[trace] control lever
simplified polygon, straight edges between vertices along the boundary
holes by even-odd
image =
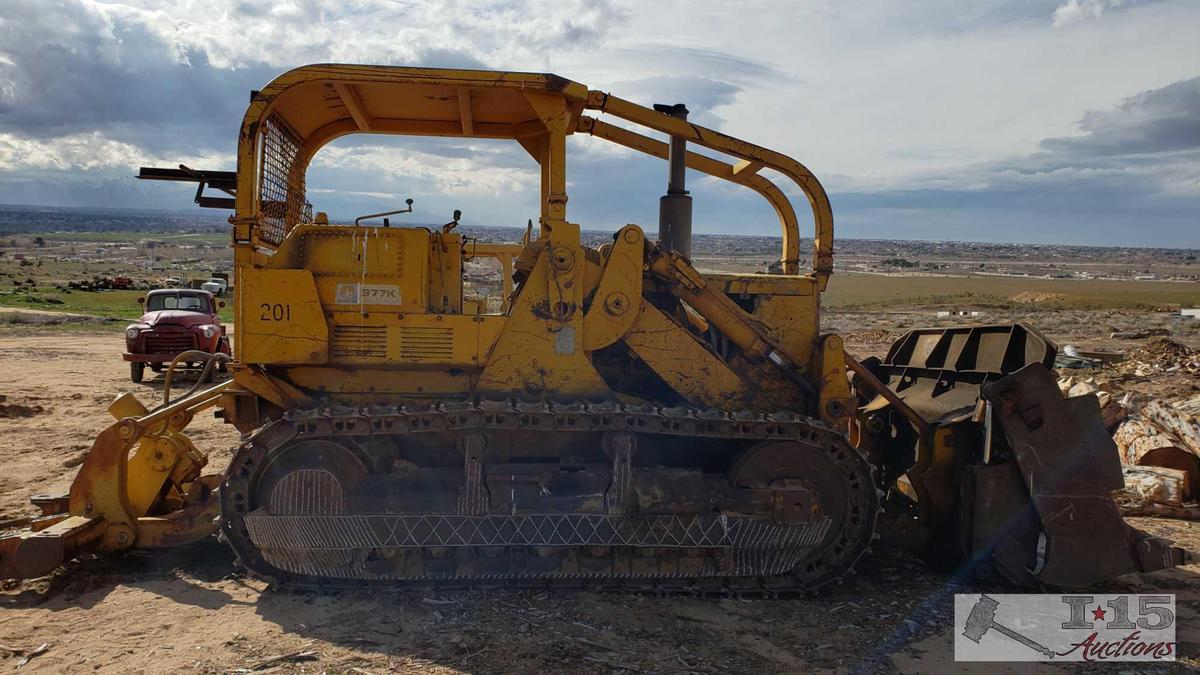
[[[413,199],[407,198],[405,202],[408,208],[364,215],[355,219],[355,225],[359,225],[360,221],[375,218],[386,216],[413,212]],[[384,224],[385,227],[390,226],[390,222],[385,219]]]

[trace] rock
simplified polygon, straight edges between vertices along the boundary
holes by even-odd
[[[42,406],[29,406],[18,404],[0,404],[0,418],[25,418],[34,416],[46,412]]]

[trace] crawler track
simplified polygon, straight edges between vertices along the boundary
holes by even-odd
[[[332,407],[293,412],[253,433],[237,450],[222,488],[222,532],[249,571],[290,587],[320,588],[380,585],[417,590],[477,587],[559,589],[713,595],[774,595],[813,591],[848,576],[873,539],[879,499],[869,463],[839,435],[819,422],[787,412],[772,414],[586,402],[555,403],[487,399],[420,406]],[[699,513],[645,516],[604,513],[358,513],[324,512],[293,516],[270,515],[254,498],[260,468],[291,445],[305,441],[366,442],[371,437],[517,430],[551,434],[603,432],[768,442],[794,442],[819,453],[835,469],[837,485],[823,485],[825,490],[844,490],[844,515],[831,524],[830,518],[793,526],[774,525],[768,519]],[[399,552],[422,559],[414,573],[373,574],[366,554],[394,556]]]

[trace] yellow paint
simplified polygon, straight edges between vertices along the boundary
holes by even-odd
[[[388,304],[381,307],[407,312],[425,312],[429,301],[431,234],[422,228],[300,225],[284,242],[272,260],[270,267],[307,269],[314,272],[322,305],[334,310],[359,311],[356,301],[353,306],[337,307],[337,284],[379,284],[396,285],[398,293],[397,304]],[[369,310],[378,306],[367,298]]]
[[[156,437],[146,437],[141,440],[138,449],[130,459],[127,470],[127,491],[130,507],[135,516],[147,515],[162,495],[164,482],[173,474],[182,474],[194,478],[205,464],[205,456],[198,452],[189,439],[181,433],[168,432]]]
[[[778,171],[793,181],[809,200],[815,224],[815,233],[813,243],[813,271],[823,291],[832,270],[832,253],[833,223],[832,210],[823,186],[807,168],[795,160],[781,153],[737,139],[693,123],[666,115],[600,91],[590,91],[587,108],[595,109],[660,132],[685,139],[690,142]],[[799,257],[799,234],[785,219],[783,223],[783,254],[784,274],[796,274],[799,268],[794,263]],[[738,172],[732,167],[730,177],[754,175],[750,172]]]
[[[760,175],[746,171],[737,171],[737,166],[694,152],[687,152],[685,160],[687,167],[714,177],[730,181],[752,189],[769,202],[775,210],[783,232],[798,232],[797,218],[793,207],[783,192],[770,180]],[[577,131],[597,136],[634,150],[663,159],[668,159],[668,144],[623,128],[583,115],[577,124]],[[799,268],[798,246],[785,245],[781,261],[783,269],[793,275]]]
[[[819,391],[819,413],[822,419],[836,428],[845,429],[849,418],[856,413],[857,407],[850,388],[842,339],[835,335],[825,335],[820,340],[820,355],[819,380],[817,384]]]
[[[762,405],[796,401],[795,389],[768,356],[779,353],[819,385],[829,385],[837,359],[830,342],[817,350],[819,297],[831,268],[832,220],[823,188],[806,168],[784,155],[665,115],[553,75],[416,68],[322,65],[300,68],[280,76],[253,97],[241,129],[235,234],[237,290],[236,368],[247,390],[285,407],[299,396],[268,384],[290,380],[303,398],[320,394],[349,398],[486,392],[600,396],[609,390],[591,362],[591,354],[623,340],[687,398],[709,405],[751,400],[746,383],[753,381]],[[263,130],[270,124],[289,128],[298,142],[286,179],[298,187],[315,152],[332,140],[350,132],[509,139],[521,145],[540,169],[540,228],[524,246],[475,243],[455,232],[406,227],[346,226],[307,223],[300,208],[289,208],[283,241],[273,243],[262,228],[268,215],[281,213],[279,202],[261,203]],[[646,260],[640,227],[627,226],[601,254],[580,245],[580,225],[568,221],[566,136],[581,131],[652,156],[666,158],[665,142],[582,115],[589,109],[611,114],[655,132],[673,134],[729,156],[728,161],[689,152],[688,166],[754,190],[774,206],[783,230],[783,275],[700,275],[685,259],[660,255]],[[500,315],[485,314],[481,299],[464,296],[462,276],[466,260],[493,256],[503,268],[505,301]],[[799,275],[799,238],[795,212],[784,193],[763,175],[770,168],[796,182],[811,204],[816,228],[812,274]],[[646,285],[657,291],[671,290],[687,305],[671,316],[645,304]],[[286,300],[302,310],[285,327],[263,318],[263,309]],[[719,357],[707,344],[710,326],[739,348],[741,356]],[[237,369],[252,364],[266,365],[251,376]],[[841,398],[844,389],[836,384],[828,397]],[[518,289],[509,278],[514,272],[524,280]]]
[[[815,278],[808,276],[799,276],[768,274],[759,274],[703,273],[706,283],[726,294],[735,295],[805,296],[810,297],[817,294]]]
[[[118,396],[109,406],[107,410],[113,418],[119,420],[129,417],[140,417],[144,415],[148,412],[147,408],[138,400],[134,394],[128,392]]]
[[[582,313],[577,306],[568,312],[552,307],[550,290],[551,276],[547,250],[542,250],[513,305],[505,326],[488,358],[477,388],[485,392],[592,396],[605,394],[609,389],[592,366],[583,349],[582,338]],[[559,274],[560,292],[557,288],[553,298],[560,302],[575,300],[579,294],[580,265],[576,264],[573,269]]]
[[[648,303],[642,302],[636,322],[624,339],[629,348],[677,392],[689,401],[702,406],[732,406],[748,400],[751,396],[749,384],[694,337],[666,315]]]
[[[429,265],[431,277],[428,293],[428,311],[443,313],[461,313],[463,296],[462,281],[462,240],[458,235],[442,233],[432,235],[428,244]]]
[[[360,404],[482,393],[593,397],[613,394],[593,363],[593,353],[621,342],[679,395],[698,406],[800,408],[800,387],[786,375],[807,377],[819,390],[817,409],[798,410],[839,424],[829,405],[848,400],[843,347],[836,337],[818,338],[820,296],[832,270],[833,215],[823,187],[806,167],[787,156],[549,74],[371,66],[313,65],[287,72],[253,94],[238,135],[236,209],[231,219],[235,270],[235,334],[233,379],[150,413],[134,399],[118,399],[109,410],[120,420],[99,435],[70,491],[71,518],[92,527],[103,522],[102,551],[133,546],[139,517],[180,495],[205,461],[180,431],[197,411],[219,404],[242,431],[281,412],[327,402]],[[326,143],[352,133],[508,139],[520,145],[540,169],[539,230],[520,245],[478,244],[453,231],[308,222],[311,211],[304,185],[309,162]],[[702,275],[686,260],[645,245],[640,227],[628,225],[602,253],[580,245],[580,225],[568,221],[567,135],[583,132],[654,157],[667,157],[665,142],[582,115],[589,108],[724,154],[728,160],[688,152],[687,166],[756,191],[774,207],[782,228],[782,275]],[[506,300],[501,314],[480,314],[479,300],[463,296],[463,263],[477,257],[493,257],[502,264]],[[763,175],[768,168],[795,182],[809,202],[815,223],[811,274],[800,275],[800,241],[795,210],[783,191]],[[933,453],[910,474],[918,493],[944,469],[950,443],[938,435]],[[285,129],[286,142],[267,146],[266,129]],[[161,541],[164,527],[135,541]],[[646,298],[674,308],[664,313]]]
[[[619,232],[604,263],[603,272],[592,298],[592,304],[584,318],[584,330],[583,349],[590,352],[610,345],[627,333],[637,317],[642,296],[645,239],[641,229],[635,225],[629,225]]]
[[[304,364],[324,362],[328,358],[329,336],[322,306],[311,271],[303,269],[244,269],[237,274],[237,287],[241,303],[240,321],[235,332],[240,339],[241,350],[237,355],[240,361],[267,364]]]
[[[815,345],[818,335],[818,295],[778,295],[767,293],[757,296],[756,306],[753,316],[764,327],[771,338],[794,363],[807,364],[813,362],[817,355]],[[812,371],[820,371],[820,365],[815,362]]]

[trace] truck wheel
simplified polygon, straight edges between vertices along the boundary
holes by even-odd
[[[130,362],[130,377],[132,382],[139,383],[143,381],[145,364],[138,362]]]

